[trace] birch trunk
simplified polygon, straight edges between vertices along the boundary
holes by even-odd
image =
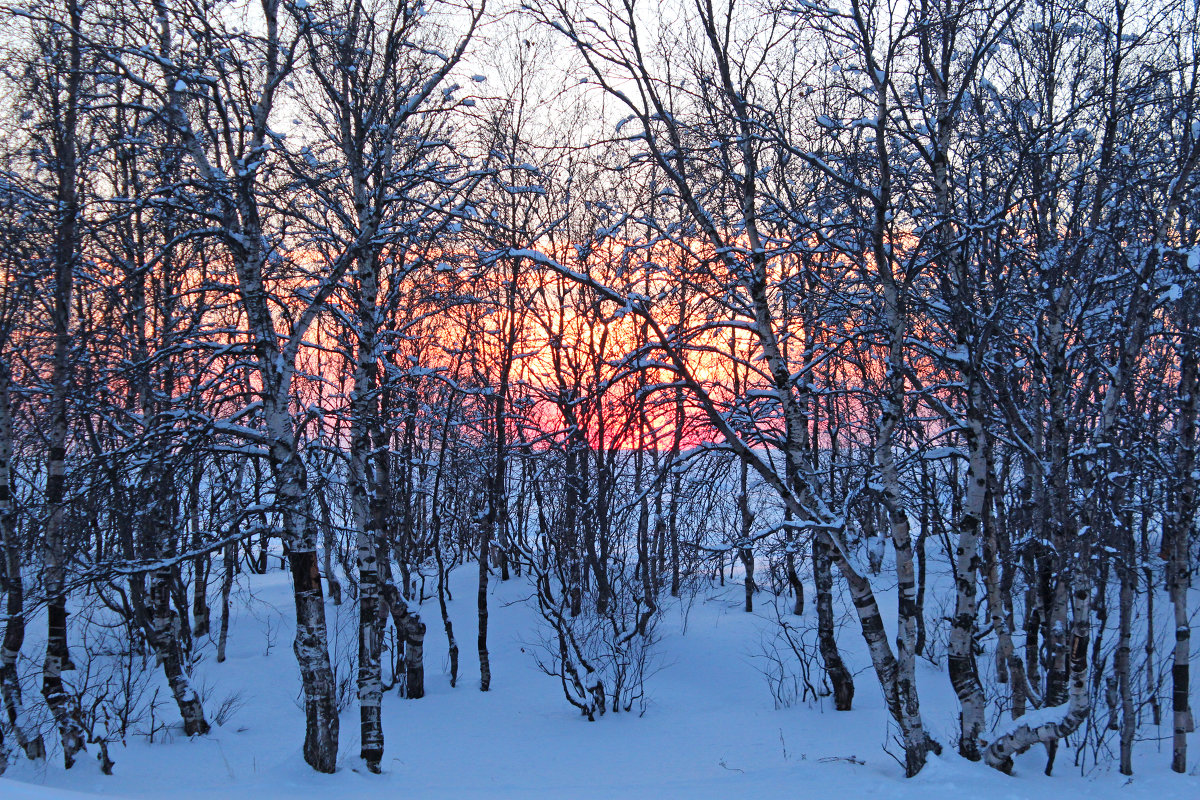
[[[11,464],[13,452],[13,420],[10,390],[10,375],[6,364],[0,364],[0,543],[5,561],[6,589],[6,621],[2,645],[0,645],[0,689],[8,722],[26,756],[32,760],[45,758],[45,745],[41,734],[32,724],[24,708],[17,669],[17,661],[25,638],[24,597],[24,586],[19,544],[16,538],[16,508],[13,500],[11,478]]]
[[[440,613],[447,640],[450,674],[450,687],[455,688],[457,684],[459,667],[459,649],[447,605],[449,591],[447,583],[448,573],[442,548],[442,521],[441,514],[442,500],[441,496],[451,421],[454,417],[452,400],[446,410],[446,417],[441,428],[438,461],[430,501],[432,512],[430,524],[432,546],[437,567],[437,593]]]
[[[480,665],[480,691],[489,691],[491,680],[490,660],[487,645],[488,608],[487,601],[487,592],[489,573],[488,563],[490,539],[490,525],[485,523],[481,528],[478,556],[478,573],[477,612],[478,622],[477,649]]]
[[[855,689],[853,678],[843,661],[836,644],[833,598],[833,582],[831,549],[825,536],[814,536],[812,544],[812,558],[815,588],[815,599],[818,621],[818,646],[826,672],[832,685],[835,709],[841,711],[851,710]]]
[[[978,615],[977,592],[977,576],[980,568],[979,555],[980,533],[986,501],[988,469],[981,403],[982,393],[973,369],[968,379],[970,397],[965,435],[967,440],[968,462],[966,495],[958,525],[958,537],[956,553],[956,596],[955,613],[951,623],[947,655],[948,672],[961,708],[959,753],[970,761],[979,761],[979,741],[984,729],[986,704],[974,653],[974,636]]]
[[[744,461],[739,464],[740,491],[737,499],[740,522],[738,556],[742,563],[744,570],[744,591],[745,595],[744,610],[748,613],[753,613],[753,596],[755,591],[754,570],[755,565],[753,551],[749,544],[753,525],[754,516],[749,507],[748,488],[748,466]]]
[[[193,559],[193,591],[192,616],[193,620],[192,633],[194,637],[206,636],[210,632],[211,620],[208,599],[208,581],[211,570],[211,556],[207,553]],[[191,546],[198,549],[203,545],[200,529],[200,492],[203,473],[200,467],[195,467],[189,487],[188,504],[188,520],[191,530]]]
[[[170,456],[170,426],[153,413],[150,388],[142,386],[142,412],[149,421],[146,448],[146,463],[139,480],[138,488],[143,499],[142,508],[136,515],[139,542],[136,555],[147,561],[158,564],[150,573],[149,597],[147,602],[144,575],[130,576],[129,595],[136,619],[162,668],[180,712],[186,735],[201,735],[210,731],[200,700],[189,679],[187,654],[181,634],[186,624],[173,604],[173,586],[179,578],[177,565],[172,563],[178,537],[175,527],[177,521],[175,487],[167,466]]]
[[[1135,590],[1136,572],[1131,563],[1120,565],[1120,597],[1119,601],[1118,642],[1114,665],[1117,678],[1121,708],[1120,731],[1120,774],[1132,776],[1132,750],[1137,721],[1132,688],[1131,665],[1131,633]],[[1127,547],[1126,558],[1132,559],[1133,547]]]
[[[264,437],[274,483],[275,508],[283,519],[281,536],[292,576],[297,625],[293,646],[301,674],[306,721],[303,751],[306,762],[319,772],[332,773],[336,767],[339,726],[315,530],[309,523],[307,480],[290,406],[295,361],[305,334],[351,264],[343,260],[328,270],[315,294],[298,295],[298,314],[287,335],[280,336],[273,311],[275,299],[266,287],[267,261],[273,255],[269,225],[263,213],[272,211],[263,201],[263,170],[271,148],[270,117],[276,107],[277,96],[295,67],[296,46],[286,23],[281,26],[279,0],[263,0],[262,31],[252,57],[260,72],[255,81],[215,89],[221,102],[206,106],[211,116],[201,125],[188,118],[193,108],[177,87],[169,90],[165,112],[208,190],[216,194],[222,237],[237,277],[237,289],[258,381]],[[171,18],[161,3],[157,3],[163,77],[170,88],[185,84],[173,71]],[[200,138],[199,130],[219,131],[211,140]],[[229,52],[229,58],[247,58],[245,51]]]
[[[929,751],[940,752],[940,746],[925,733],[918,715],[915,720],[909,705],[913,699],[903,682],[906,678],[888,642],[882,616],[869,580],[857,572],[842,554],[842,550],[827,531],[820,531],[817,539],[824,539],[837,561],[840,570],[847,581],[875,672],[882,689],[889,712],[900,728],[906,751],[906,776],[911,777],[918,773]]]
[[[303,751],[306,762],[319,772],[332,773],[336,768],[339,723],[336,702],[336,690],[329,658],[327,630],[315,535],[308,524],[305,503],[306,495],[304,467],[293,446],[287,449],[282,443],[288,440],[280,436],[273,450],[281,463],[277,468],[276,493],[282,507],[288,561],[292,575],[297,625],[293,647],[300,669],[305,699],[306,728]],[[290,417],[285,423],[290,427]]]
[[[377,457],[387,458],[386,441],[376,454],[372,433],[383,428],[378,412],[377,382],[378,362],[376,347],[378,329],[377,282],[374,259],[360,253],[357,271],[357,340],[353,391],[351,397],[351,436],[349,460],[349,484],[352,519],[356,533],[358,581],[358,659],[357,692],[360,707],[361,757],[371,773],[380,773],[384,748],[381,711],[383,691],[381,655],[382,649],[382,629],[379,603],[380,581],[379,563],[381,525],[384,515],[380,504],[385,501],[380,490],[375,464]],[[361,207],[363,188],[360,180],[355,185]]]
[[[238,542],[230,542],[223,547],[222,572],[222,580],[220,596],[221,611],[218,635],[216,660],[219,664],[225,661],[230,619],[230,600],[237,564],[237,558]]]
[[[888,96],[890,81],[886,64],[877,63],[873,44],[864,38],[862,54],[876,96],[875,149],[878,189],[870,194],[873,215],[870,233],[871,259],[882,289],[882,318],[888,353],[873,462],[882,486],[880,495],[889,523],[896,565],[898,610],[895,668],[896,709],[904,740],[906,774],[911,777],[919,772],[924,765],[928,751],[936,746],[924,730],[920,713],[915,667],[918,632],[915,564],[908,515],[902,499],[900,476],[895,463],[895,432],[903,414],[906,391],[905,368],[905,348],[908,326],[904,279],[896,271],[898,264],[893,260],[891,223],[893,219]],[[855,6],[856,23],[863,34],[870,29]]]
[[[262,410],[269,446],[269,455],[275,488],[275,503],[283,522],[282,538],[292,576],[297,626],[293,646],[300,670],[305,699],[306,728],[303,750],[306,762],[319,772],[332,773],[336,767],[339,721],[336,707],[334,679],[329,659],[327,631],[315,529],[309,523],[307,476],[298,448],[290,403],[290,390],[299,343],[298,330],[281,350],[264,281],[267,258],[254,195],[238,194],[240,219],[252,221],[250,232],[228,236],[235,258],[242,304],[249,325],[257,369],[262,385]]]
[[[679,469],[671,469],[672,478],[668,508],[668,532],[670,551],[671,572],[670,593],[672,597],[680,597],[681,581],[679,538],[679,501],[682,489],[682,475]],[[670,460],[673,465],[681,449],[683,438],[683,428],[685,421],[685,413],[682,390],[677,389],[675,394],[672,444]]]
[[[1195,528],[1197,497],[1197,419],[1200,406],[1200,372],[1197,353],[1192,349],[1187,351],[1183,359],[1179,394],[1183,405],[1177,437],[1176,496],[1172,505],[1168,575],[1168,589],[1174,612],[1175,636],[1172,669],[1173,750],[1171,770],[1183,774],[1187,768],[1187,734],[1195,730],[1190,704],[1190,644],[1191,634],[1187,598],[1191,574],[1190,551],[1190,534]]]
[[[1031,718],[1027,721],[1016,720],[1012,727],[987,745],[984,751],[984,759],[987,764],[1006,773],[1012,772],[1012,758],[1039,743],[1054,748],[1059,740],[1076,730],[1090,712],[1090,699],[1087,682],[1091,587],[1078,574],[1069,577],[1072,587],[1073,618],[1070,630],[1069,663],[1070,673],[1066,703],[1049,707],[1036,714],[1025,715]]]
[[[1011,714],[1014,719],[1025,713],[1028,694],[1028,682],[1023,661],[1017,654],[1012,635],[1012,627],[1010,614],[1011,598],[1007,596],[1011,590],[1003,585],[999,539],[994,518],[991,524],[985,524],[984,529],[988,544],[983,575],[991,625],[997,638],[996,653],[996,666],[1000,682],[1009,684],[1011,693]]]
[[[70,769],[77,754],[85,748],[76,699],[69,695],[62,680],[63,671],[75,669],[69,657],[65,584],[65,493],[66,449],[68,434],[67,401],[71,386],[70,344],[71,302],[75,266],[79,253],[79,223],[77,129],[82,75],[81,70],[82,44],[80,30],[82,15],[77,2],[69,0],[67,7],[69,22],[69,66],[64,113],[55,143],[58,218],[56,222],[54,249],[54,278],[52,322],[54,343],[52,367],[46,488],[46,519],[43,550],[43,580],[47,606],[48,631],[43,670],[42,694],[55,720],[62,742],[65,766]]]
[[[916,683],[916,643],[918,634],[915,566],[910,528],[906,510],[901,499],[901,483],[892,452],[895,427],[898,423],[904,397],[903,358],[904,327],[895,288],[886,283],[884,292],[891,340],[886,393],[878,426],[878,436],[875,452],[875,463],[882,485],[882,501],[888,516],[896,564],[898,603],[898,616],[895,663],[895,709],[904,740],[906,774],[911,777],[920,771],[932,744],[923,726]]]
[[[327,629],[315,531],[308,520],[306,471],[298,451],[289,403],[288,389],[293,368],[275,346],[275,335],[261,278],[263,261],[260,257],[248,261],[257,268],[243,268],[243,303],[255,334],[255,348],[263,383],[263,412],[270,443],[269,451],[275,486],[275,502],[283,522],[282,537],[292,578],[297,627],[292,647],[301,672],[306,722],[303,751],[306,762],[319,772],[332,773],[336,768],[339,723],[336,702],[336,690],[329,658]]]
[[[209,730],[200,699],[193,687],[187,672],[186,660],[178,633],[180,620],[171,603],[171,584],[175,576],[171,567],[164,567],[155,570],[152,575],[150,595],[153,612],[151,642],[162,664],[165,675],[183,720],[185,734],[189,736],[206,734]]]
[[[477,600],[478,624],[477,648],[480,664],[480,691],[489,691],[491,679],[490,660],[487,643],[488,623],[487,590],[489,574],[489,561],[491,545],[494,540],[503,547],[505,543],[503,531],[507,529],[507,509],[505,493],[507,461],[506,420],[505,416],[508,384],[508,368],[511,362],[507,358],[502,366],[499,390],[493,399],[494,405],[493,421],[494,429],[493,473],[488,492],[488,509],[481,534],[479,557],[479,586]],[[511,351],[511,338],[504,344]]]
[[[403,640],[405,648],[406,691],[405,696],[410,699],[421,699],[424,695],[423,644],[426,628],[419,615],[410,610],[398,588],[390,582],[382,582],[380,589],[382,600],[395,625],[398,638]]]

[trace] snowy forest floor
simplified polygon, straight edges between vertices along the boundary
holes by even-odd
[[[858,671],[854,711],[836,713],[828,699],[777,709],[763,674],[762,643],[777,627],[769,593],[758,594],[759,614],[742,612],[742,587],[736,583],[702,589],[691,602],[675,602],[664,609],[658,624],[657,673],[648,678],[646,713],[611,713],[590,723],[565,703],[557,680],[540,672],[532,655],[543,635],[526,578],[492,582],[490,644],[493,681],[490,693],[478,692],[474,568],[467,566],[453,572],[451,613],[462,654],[459,687],[447,684],[447,647],[435,599],[421,608],[426,625],[426,697],[412,702],[388,693],[384,707],[386,746],[383,775],[369,775],[359,762],[358,713],[353,697],[353,676],[338,655],[354,648],[354,603],[329,608],[335,656],[350,693],[342,715],[339,771],[332,775],[315,774],[301,760],[303,725],[297,669],[291,650],[292,608],[288,573],[242,577],[241,598],[235,596],[227,662],[217,665],[207,643],[195,674],[210,720],[228,698],[233,712],[209,735],[189,740],[182,735],[164,683],[158,712],[170,725],[150,742],[144,734],[112,746],[115,774],[103,776],[92,752],[68,772],[55,759],[39,764],[16,760],[0,783],[0,799],[13,800],[80,797],[77,793],[129,798],[381,798],[717,798],[766,797],[989,798],[1200,798],[1200,767],[1183,776],[1169,773],[1169,741],[1138,743],[1132,780],[1117,773],[1115,760],[1082,771],[1073,765],[1074,747],[1061,749],[1053,778],[1043,776],[1044,753],[1037,749],[1018,759],[1013,778],[952,754],[957,706],[944,671],[922,660],[920,686],[925,722],[947,749],[911,781],[884,748],[897,752],[880,695],[853,627],[847,624],[838,639]],[[25,655],[39,645],[31,635]]]

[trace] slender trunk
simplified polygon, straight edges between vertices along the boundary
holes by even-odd
[[[56,224],[54,249],[53,332],[54,343],[49,412],[50,431],[48,445],[46,489],[46,521],[44,535],[44,589],[47,607],[48,631],[43,669],[42,693],[59,730],[66,768],[73,766],[76,754],[85,749],[83,732],[79,722],[77,700],[68,694],[62,679],[62,672],[75,669],[69,657],[65,584],[65,496],[66,450],[68,433],[67,402],[72,380],[70,358],[71,302],[75,264],[79,251],[79,224],[77,128],[82,74],[81,10],[75,0],[68,0],[70,68],[66,77],[65,114],[55,132],[55,159],[58,166],[57,183],[58,218]]]
[[[879,476],[881,504],[887,516],[895,556],[898,602],[898,616],[895,660],[898,719],[904,739],[906,774],[911,777],[921,770],[929,750],[935,746],[925,731],[920,713],[915,669],[917,629],[916,579],[910,526],[901,491],[902,484],[894,453],[896,429],[903,413],[906,392],[905,357],[907,323],[902,284],[898,282],[891,258],[891,245],[886,241],[890,215],[891,190],[885,129],[886,94],[881,86],[876,86],[879,96],[879,127],[876,144],[879,154],[881,191],[875,204],[872,237],[873,260],[882,284],[884,319],[887,331],[888,357],[874,452],[874,464]]]
[[[832,558],[829,544],[825,537],[818,535],[812,540],[812,558],[815,589],[815,599],[818,621],[818,647],[833,690],[835,709],[841,711],[851,710],[855,689],[853,678],[842,659],[836,643],[833,592]]]
[[[380,589],[382,600],[391,616],[397,632],[397,637],[403,640],[405,648],[406,691],[405,696],[410,699],[421,699],[424,695],[423,644],[426,628],[418,614],[411,612],[397,587],[389,582],[382,582]]]
[[[677,472],[673,471],[671,492],[668,504],[668,531],[670,554],[671,577],[670,592],[672,597],[680,597],[681,579],[678,517],[679,513],[679,496],[682,489],[682,476]]]
[[[170,566],[154,570],[151,581],[152,635],[151,639],[156,653],[161,660],[165,675],[182,717],[186,736],[203,735],[209,731],[200,699],[193,687],[187,672],[187,663],[178,633],[179,619],[171,605],[171,584],[174,577]]]
[[[254,236],[230,237],[235,247],[243,305],[249,323],[262,387],[263,417],[270,442],[269,454],[275,489],[275,505],[282,519],[282,542],[292,577],[297,627],[292,647],[301,673],[306,722],[303,750],[305,761],[318,772],[331,773],[336,769],[339,723],[333,674],[329,657],[328,638],[315,528],[309,521],[309,503],[306,468],[299,452],[290,405],[290,388],[295,363],[289,363],[290,352],[280,349],[264,282],[266,255],[262,248],[262,238],[256,231]],[[243,214],[248,219],[256,215],[248,209]]]
[[[371,259],[360,257],[358,269],[358,337],[353,389],[351,399],[351,446],[349,461],[349,486],[352,519],[356,534],[358,585],[358,658],[357,691],[360,714],[360,754],[369,772],[380,773],[384,748],[381,712],[383,690],[381,655],[382,648],[379,601],[380,585],[379,561],[382,514],[379,507],[382,499],[375,468],[376,463],[371,432],[380,430],[383,421],[379,418],[376,379],[378,364],[375,350],[376,330],[376,297],[375,275]]]
[[[1117,677],[1121,709],[1120,729],[1120,774],[1132,776],[1132,750],[1137,720],[1132,687],[1131,664],[1131,633],[1134,603],[1136,572],[1132,565],[1127,563],[1120,567],[1120,592],[1118,630],[1118,644],[1114,664]],[[1127,557],[1132,558],[1133,553],[1131,546],[1127,552]]]
[[[405,644],[406,698],[411,699],[420,699],[425,695],[424,683],[423,643],[426,631],[426,626],[420,619],[418,615],[409,613],[408,627],[405,632]]]
[[[1149,539],[1151,515],[1150,486],[1145,486],[1140,512],[1140,560],[1145,588],[1146,604],[1146,637],[1144,646],[1147,701],[1151,711],[1151,721],[1154,726],[1161,725],[1161,707],[1159,699],[1160,680],[1157,672],[1155,640],[1155,600],[1156,589],[1154,578],[1155,571],[1150,560],[1150,550]]]
[[[1014,719],[1025,714],[1028,693],[1027,680],[1023,662],[1017,654],[1013,640],[1008,609],[1011,605],[1011,599],[1007,598],[1002,579],[1001,557],[997,527],[993,518],[990,523],[985,521],[984,528],[987,544],[983,577],[991,625],[997,639],[996,654],[997,673],[1002,683],[1008,682],[1011,692],[1011,714]]]
[[[485,522],[481,529],[478,556],[478,579],[477,606],[478,624],[477,649],[480,665],[480,690],[484,692],[489,691],[491,680],[490,661],[487,646],[487,634],[488,616],[487,593],[489,573],[488,562],[491,526]]]
[[[370,772],[379,773],[384,747],[381,714],[383,688],[381,666],[381,643],[379,619],[379,594],[378,551],[373,518],[366,507],[365,496],[354,500],[358,533],[357,547],[358,587],[358,665],[357,686],[360,709],[361,737],[360,755]],[[360,485],[355,494],[365,494],[365,488]]]
[[[178,566],[171,563],[176,550],[176,500],[172,478],[166,468],[169,442],[160,418],[150,417],[151,442],[148,463],[141,485],[147,497],[140,519],[141,556],[151,561],[168,562],[150,572],[149,609],[142,598],[143,586],[140,575],[131,584],[131,596],[136,614],[163,670],[183,721],[185,735],[204,735],[209,730],[200,699],[192,685],[188,673],[188,661],[181,633],[187,624],[177,611],[172,592],[178,580]]]
[[[211,568],[210,554],[206,553],[195,558],[192,563],[193,571],[192,636],[197,637],[206,636],[211,631],[210,612],[208,601],[208,581]],[[191,531],[191,546],[198,549],[202,544],[200,517],[200,493],[203,471],[197,466],[193,470],[188,497],[188,520]]]
[[[579,479],[577,472],[578,450],[572,441],[568,441],[564,462],[565,480],[563,524],[563,548],[567,562],[567,591],[570,601],[570,613],[573,618],[582,612],[582,560],[579,552],[578,521],[578,505],[580,501]]]
[[[586,564],[590,569],[596,585],[596,610],[599,615],[607,612],[609,591],[606,567],[597,548],[597,528],[602,517],[598,510],[604,490],[604,479],[602,466],[597,465],[594,495],[590,483],[592,452],[598,452],[586,444],[581,447],[579,460],[582,514],[583,541]],[[597,461],[603,457],[598,454]]]
[[[754,578],[754,556],[750,544],[750,540],[754,517],[749,507],[748,488],[748,465],[743,461],[739,461],[740,492],[737,499],[739,512],[740,524],[738,555],[743,565],[745,573],[744,585],[745,591],[745,610],[748,614],[753,612],[753,596],[756,588]]]
[[[449,593],[447,568],[444,560],[442,536],[441,499],[442,480],[444,475],[450,427],[454,415],[452,406],[446,409],[446,417],[442,427],[437,469],[435,475],[430,501],[432,510],[431,531],[432,546],[437,566],[437,593],[440,613],[447,639],[450,668],[450,684],[452,688],[456,687],[459,667],[459,650],[448,610],[447,602]]]
[[[1043,573],[1041,566],[1042,559],[1036,554],[1037,546],[1031,545],[1024,553],[1024,567],[1028,578],[1025,591],[1023,630],[1024,636],[1025,662],[1028,682],[1031,687],[1039,687],[1041,683],[1040,667],[1041,661],[1039,641],[1044,613],[1043,594],[1040,585]]]
[[[457,683],[459,660],[459,650],[447,606],[447,573],[441,548],[440,535],[440,521],[435,511],[434,519],[432,523],[434,532],[434,552],[438,573],[437,591],[440,611],[447,640],[450,671],[450,684],[453,689]]]
[[[507,446],[506,437],[507,428],[505,416],[507,391],[507,369],[502,372],[500,390],[494,399],[494,449],[493,474],[488,493],[488,509],[481,532],[479,555],[479,583],[477,599],[478,625],[477,647],[480,664],[480,691],[489,691],[491,680],[490,659],[487,646],[488,618],[487,596],[490,547],[494,537],[504,547],[503,532],[507,527],[505,487],[506,483]]]
[[[1070,589],[1067,577],[1060,574],[1052,579],[1052,600],[1047,622],[1047,629],[1043,636],[1048,645],[1049,657],[1046,677],[1045,704],[1051,706],[1060,705],[1067,701],[1069,691],[1070,671],[1070,659],[1068,633],[1068,625],[1070,601]]]
[[[1071,513],[1066,505],[1070,496],[1068,488],[1068,459],[1069,445],[1067,395],[1069,389],[1062,309],[1055,307],[1046,328],[1047,358],[1050,374],[1050,418],[1047,434],[1047,450],[1052,468],[1049,472],[1051,490],[1044,499],[1047,511],[1041,520],[1047,529],[1048,550],[1044,550],[1039,564],[1044,602],[1042,636],[1048,653],[1044,696],[1046,706],[1057,706],[1067,702],[1070,664],[1068,649],[1068,621],[1071,598],[1070,576],[1063,573],[1067,568],[1066,558],[1071,546],[1066,530]]]
[[[655,593],[653,539],[658,537],[650,531],[650,508],[648,498],[643,495],[639,505],[637,538],[638,560],[636,572],[640,579],[643,600],[645,607],[637,620],[636,629],[638,633],[645,635],[656,608]],[[644,434],[647,426],[647,422],[643,406],[640,417],[641,442],[634,455],[635,463],[634,491],[638,496],[643,494],[643,463],[646,456]],[[661,529],[661,513],[655,516],[655,533]]]
[[[919,771],[929,751],[940,752],[940,745],[924,731],[919,715],[914,716],[912,709],[914,687],[904,685],[912,677],[905,674],[888,641],[881,613],[869,580],[857,572],[845,557],[827,532],[821,530],[816,537],[825,540],[849,586],[851,597],[859,618],[861,631],[869,652],[873,667],[883,692],[889,712],[900,728],[906,751],[906,776],[911,777]]]
[[[950,680],[961,705],[959,754],[975,762],[980,759],[979,742],[984,729],[986,704],[974,653],[974,636],[977,620],[977,575],[980,568],[979,555],[979,541],[987,494],[987,460],[981,407],[982,393],[973,372],[968,380],[970,391],[966,436],[968,451],[967,488],[962,512],[957,525],[958,535],[956,554],[956,602],[947,651],[947,663]]]
[[[1179,395],[1183,402],[1177,437],[1177,486],[1170,516],[1171,528],[1169,540],[1168,589],[1174,612],[1175,636],[1172,671],[1173,747],[1172,770],[1181,774],[1187,770],[1187,735],[1195,728],[1190,706],[1190,624],[1187,601],[1191,573],[1190,552],[1190,534],[1195,528],[1197,497],[1197,418],[1200,407],[1200,359],[1194,349],[1187,351],[1182,363]]]
[[[790,535],[786,545],[785,560],[786,577],[794,598],[792,611],[795,616],[803,616],[805,608],[805,591],[796,569],[796,558],[794,538]]]
[[[193,598],[192,611],[193,615],[192,634],[194,638],[208,635],[211,628],[211,620],[208,602],[208,579],[211,568],[211,563],[207,554],[196,558],[193,562]],[[199,539],[193,539],[198,545]]]
[[[1091,643],[1092,683],[1093,694],[1099,692],[1101,681],[1105,680],[1106,660],[1104,641],[1109,615],[1107,596],[1112,568],[1111,560],[1106,558],[1100,562],[1098,572],[1095,595],[1092,601],[1093,612],[1096,622],[1092,634]],[[1114,495],[1120,491],[1113,486]],[[1106,538],[1107,534],[1100,534]]]
[[[321,521],[323,544],[323,569],[331,602],[336,606],[341,606],[343,590],[334,570],[333,555],[337,546],[332,517],[332,509],[325,492],[317,492],[317,499],[321,515]]]
[[[667,522],[665,514],[664,497],[665,469],[669,469],[671,460],[668,456],[665,465],[656,464],[656,469],[658,473],[655,489],[654,512],[654,524],[651,536],[649,559],[650,580],[656,594],[663,586],[663,576],[666,564]]]
[[[308,523],[305,503],[307,496],[304,467],[289,436],[277,436],[273,453],[276,464],[276,496],[282,508],[288,564],[292,574],[297,626],[293,647],[300,670],[305,698],[306,729],[303,751],[306,762],[318,772],[333,773],[336,768],[339,723],[336,702],[336,689],[330,664],[323,594],[314,533]],[[276,415],[275,430],[279,430],[281,420],[290,430],[291,418]]]
[[[221,611],[217,647],[216,662],[221,663],[225,661],[230,619],[230,597],[234,580],[234,575],[237,569],[237,560],[238,542],[231,542],[223,548],[223,561],[222,580],[220,596]]]
[[[929,530],[929,503],[937,501],[931,493],[923,494],[923,500],[921,506],[920,528],[916,539],[915,550],[917,573],[916,613],[917,629],[915,646],[916,656],[924,656],[927,639],[927,632],[925,618],[926,590],[928,576],[926,547]]]
[[[916,682],[916,663],[917,615],[915,571],[911,535],[906,511],[900,499],[900,480],[891,449],[894,427],[899,418],[900,398],[894,396],[885,398],[875,462],[879,470],[883,488],[882,499],[889,518],[896,564],[898,603],[898,616],[895,663],[896,710],[904,739],[906,774],[910,777],[917,774],[923,766],[928,752],[933,748],[932,741],[924,729],[919,707],[919,700]],[[903,393],[903,377],[894,377],[891,382],[893,395]],[[899,339],[893,347],[893,359],[898,360]],[[900,365],[895,364],[890,369],[897,373]],[[860,591],[855,599],[856,604],[863,595]],[[866,579],[859,576],[859,581],[866,585]]]
[[[288,561],[292,573],[297,617],[297,630],[293,646],[300,668],[305,697],[306,727],[304,749],[305,760],[318,772],[332,773],[336,769],[338,724],[336,693],[328,652],[326,626],[318,560],[314,548],[289,550]]]
[[[0,690],[9,726],[14,731],[19,745],[30,760],[45,758],[45,745],[40,732],[32,725],[24,708],[17,667],[17,661],[25,638],[24,597],[24,586],[21,568],[20,548],[16,538],[16,510],[11,488],[11,462],[13,450],[13,424],[8,366],[0,363],[0,543],[5,561],[6,597],[6,621],[2,645],[0,645]]]

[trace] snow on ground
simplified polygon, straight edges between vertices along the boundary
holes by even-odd
[[[1019,800],[1023,798],[1150,798],[1168,800],[1200,797],[1200,768],[1183,777],[1169,772],[1169,742],[1141,744],[1131,780],[1104,766],[1081,776],[1068,749],[1060,752],[1054,778],[1042,776],[1043,754],[1034,751],[1018,760],[1016,777],[1005,776],[950,753],[934,758],[918,777],[909,781],[883,747],[896,751],[872,673],[859,671],[854,712],[839,713],[826,704],[799,704],[776,710],[761,669],[760,642],[776,623],[766,594],[760,594],[761,615],[741,611],[742,586],[713,587],[689,604],[667,606],[660,622],[660,670],[648,682],[649,705],[644,715],[612,713],[590,724],[565,703],[557,681],[540,673],[533,661],[540,619],[527,601],[528,586],[521,578],[492,586],[490,639],[494,683],[489,694],[477,691],[473,567],[456,570],[451,613],[462,652],[460,687],[451,689],[446,678],[446,643],[435,601],[426,602],[426,698],[413,702],[388,694],[384,708],[386,751],[383,775],[369,775],[359,762],[357,708],[351,699],[342,717],[340,770],[334,775],[316,775],[301,760],[303,721],[297,672],[290,645],[291,603],[287,573],[253,576],[253,602],[240,608],[233,622],[227,663],[215,664],[210,646],[197,669],[197,684],[205,688],[210,719],[223,699],[235,696],[243,705],[211,735],[188,741],[175,729],[170,741],[134,739],[112,748],[116,774],[103,777],[93,757],[86,756],[68,773],[56,759],[47,764],[14,763],[0,785],[1,800],[78,800],[80,793],[128,798],[222,798],[256,800],[311,797],[388,798],[689,798],[791,797]],[[944,673],[923,661],[920,677],[924,716],[935,735],[949,746],[956,723],[956,703]],[[353,649],[353,605],[329,608],[338,653]],[[853,626],[840,635],[853,663],[865,667]]]

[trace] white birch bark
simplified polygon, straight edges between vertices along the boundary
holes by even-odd
[[[45,759],[45,745],[42,735],[33,725],[24,707],[17,666],[25,635],[24,587],[19,544],[17,540],[17,513],[12,491],[13,419],[10,389],[10,373],[7,364],[0,363],[0,543],[5,561],[6,589],[6,619],[3,641],[0,645],[0,691],[8,723],[14,731],[19,745],[30,760]]]

